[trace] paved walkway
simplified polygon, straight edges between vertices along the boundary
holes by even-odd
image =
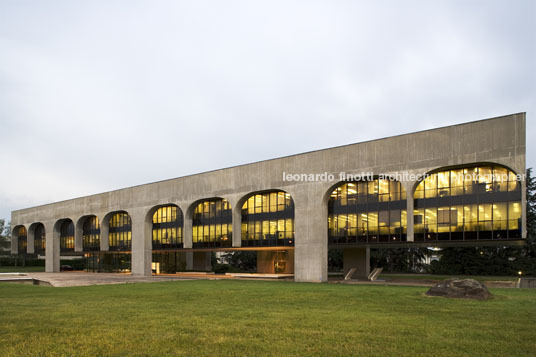
[[[55,287],[85,286],[96,285],[115,284],[138,283],[160,282],[165,281],[187,280],[191,280],[193,277],[171,276],[150,276],[146,277],[142,276],[134,276],[129,274],[111,273],[97,273],[75,272],[48,273],[40,272],[28,272],[28,277],[45,282]]]

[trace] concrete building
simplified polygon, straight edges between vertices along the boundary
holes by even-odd
[[[519,176],[525,174],[525,113],[510,115],[305,153],[172,179],[20,210],[12,212],[12,254],[42,254],[46,255],[46,271],[55,272],[60,270],[60,255],[84,254],[89,270],[126,270],[138,275],[151,275],[153,261],[171,269],[210,269],[210,251],[252,250],[257,252],[258,272],[294,273],[296,281],[323,282],[328,278],[328,248],[344,249],[344,269],[357,268],[359,277],[368,275],[369,248],[428,246],[499,245],[521,244],[526,236],[525,181]]]

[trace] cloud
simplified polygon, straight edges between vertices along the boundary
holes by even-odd
[[[139,1],[85,2],[58,1],[43,3],[3,2],[0,6],[0,95],[0,159],[5,170],[0,179],[0,217],[8,217],[11,210],[263,159],[523,111],[528,111],[528,139],[536,134],[530,123],[536,92],[536,27],[531,16],[536,11],[534,2],[464,1],[357,2],[291,1],[250,2],[246,1],[148,2]],[[535,149],[529,139],[527,167],[534,166]]]

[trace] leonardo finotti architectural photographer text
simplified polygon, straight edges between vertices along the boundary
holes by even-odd
[[[324,173],[308,174],[304,173],[298,174],[283,172],[283,181],[294,182],[323,182],[346,181],[371,181],[377,178],[381,180],[410,181],[421,181],[431,175],[430,173],[426,174],[417,174],[405,172],[399,172],[391,174],[380,174],[376,175],[371,172],[356,174],[341,172],[337,175],[325,172]],[[475,172],[463,172],[458,175],[452,174],[450,180],[464,179],[469,181],[490,182],[494,179],[497,181],[508,181],[508,174],[479,174]],[[526,174],[514,174],[516,181],[524,181]]]

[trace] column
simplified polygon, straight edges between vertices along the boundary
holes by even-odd
[[[241,217],[242,219],[241,212],[241,207],[238,207],[238,203],[236,207],[232,206],[232,246],[235,247],[241,247]]]
[[[75,235],[74,240],[75,238],[74,247],[74,251],[77,252],[83,252],[83,225],[86,218],[81,218],[77,221],[73,221],[75,225]]]
[[[27,231],[27,253],[30,254],[34,254],[35,252],[35,224],[32,230],[31,226]]]
[[[294,200],[295,204],[295,281],[300,282],[326,282],[328,278],[327,258],[328,254],[327,200],[324,200],[324,189],[319,185],[314,185],[308,184],[297,188],[295,193],[290,192]]]
[[[130,215],[132,223],[132,239],[131,243],[132,247],[131,252],[131,271],[133,275],[148,276],[152,276],[152,216],[147,217],[147,210],[143,208],[137,208],[128,212]]]
[[[45,229],[46,248],[45,253],[45,272],[60,272],[60,234],[59,227],[55,227],[55,221],[47,221],[43,222]]]
[[[101,215],[96,218],[102,220],[100,226],[100,234],[99,238],[100,244],[100,250],[101,252],[105,251],[109,251],[109,219],[110,217],[105,214]]]
[[[415,181],[407,181],[402,183],[402,185],[406,191],[407,209],[406,208],[407,214],[407,242],[414,242],[414,202],[413,187],[418,183]]]

